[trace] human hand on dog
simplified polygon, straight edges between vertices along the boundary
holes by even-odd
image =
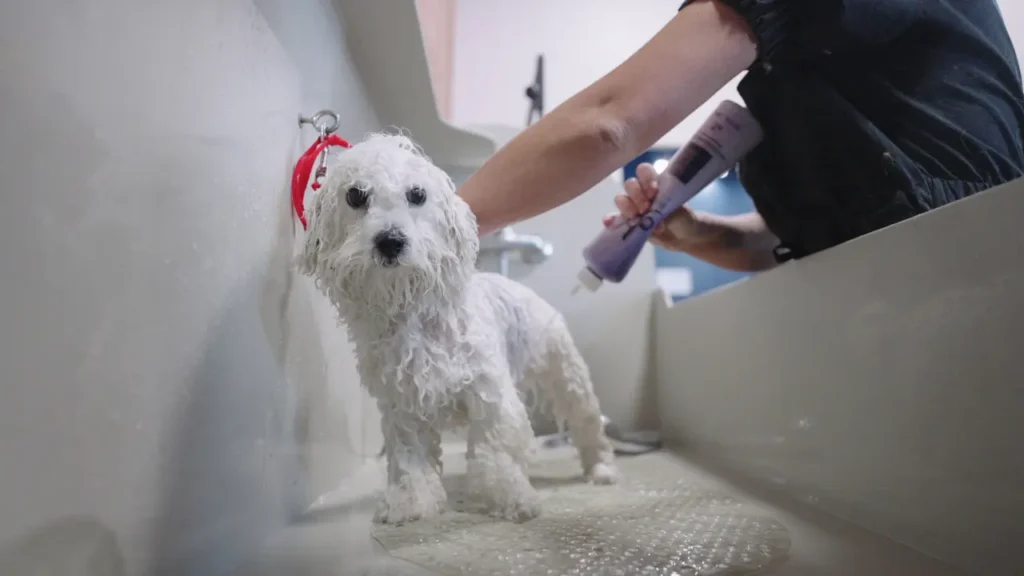
[[[613,213],[606,216],[603,221],[606,227],[610,226],[619,215],[626,219],[632,219],[645,213],[651,208],[654,199],[658,194],[657,172],[651,163],[642,163],[637,168],[636,177],[628,179],[624,186],[626,192],[615,197],[615,202],[620,214]],[[669,215],[654,229],[650,239],[652,243],[665,249],[676,251],[686,251],[688,247],[699,241],[701,235],[697,214],[684,205]]]

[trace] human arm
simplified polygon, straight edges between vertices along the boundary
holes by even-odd
[[[755,272],[770,269],[777,265],[774,249],[779,245],[779,240],[768,228],[764,220],[759,213],[755,212],[731,216],[726,216],[703,212],[694,212],[694,219],[701,232],[691,240],[684,238],[678,239],[678,249],[704,261],[726,269],[745,272]],[[663,230],[653,241],[668,249],[673,249],[669,243],[673,237],[671,232],[672,220],[670,217],[667,230]]]
[[[756,57],[755,39],[747,22],[718,0],[697,0],[678,12],[656,36],[619,67],[567,101],[508,143],[463,184],[458,192],[476,215],[480,235],[544,212],[575,198],[641,153],[715,94],[720,88],[752,64]]]
[[[756,272],[773,268],[777,263],[773,250],[778,244],[778,239],[767,227],[762,217],[756,212],[726,216],[690,210],[685,207],[666,219],[651,237],[651,242],[665,249],[689,254],[701,260],[728,270],[744,272]],[[697,232],[689,232],[695,228]]]

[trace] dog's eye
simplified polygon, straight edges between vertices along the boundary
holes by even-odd
[[[352,187],[347,190],[345,199],[348,205],[353,208],[358,209],[362,208],[367,204],[369,197],[368,192],[357,187]]]
[[[409,203],[416,206],[420,206],[424,204],[426,200],[426,191],[422,187],[414,186],[408,190],[406,195]]]

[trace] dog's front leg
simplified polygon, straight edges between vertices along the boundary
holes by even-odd
[[[407,414],[396,414],[388,408],[382,407],[382,426],[385,439],[385,449],[387,460],[387,486],[377,511],[375,521],[392,524],[398,524],[436,516],[446,508],[447,496],[441,482],[440,434],[430,423],[418,418],[412,418]]]
[[[540,498],[529,481],[527,467],[534,440],[532,429],[526,409],[512,383],[508,382],[506,386],[489,386],[486,394],[475,394],[467,401],[469,420],[467,467],[468,492],[471,498],[482,500],[496,516],[518,521],[534,518],[540,513]]]

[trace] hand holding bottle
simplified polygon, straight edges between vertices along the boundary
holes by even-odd
[[[604,219],[604,224],[607,228],[618,218],[633,219],[649,210],[658,191],[657,172],[651,163],[644,163],[637,166],[636,177],[628,179],[625,183],[625,193],[617,196],[614,201],[619,212],[607,215]],[[686,251],[687,247],[700,242],[701,232],[697,215],[689,208],[682,206],[663,220],[654,230],[650,238],[650,242],[665,249],[675,251]]]
[[[762,140],[763,133],[755,118],[742,106],[727,100],[722,102],[691,140],[671,157],[663,173],[659,174],[649,165],[641,167],[637,179],[626,184],[626,194],[615,199],[621,214],[606,221],[606,227],[583,251],[585,265],[578,274],[580,286],[595,292],[606,281],[617,283],[623,280],[650,238],[668,249],[690,251],[696,248],[690,243],[703,241],[705,227],[702,218],[684,207],[685,203],[728,170]]]

